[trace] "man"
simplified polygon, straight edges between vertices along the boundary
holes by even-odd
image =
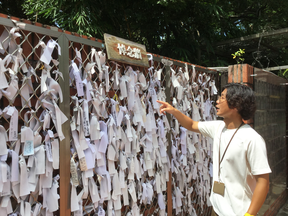
[[[227,84],[216,103],[217,115],[223,118],[223,121],[216,121],[198,122],[194,121],[166,102],[158,101],[161,105],[160,109],[160,113],[169,113],[175,116],[181,125],[187,129],[210,137],[214,139],[213,144],[213,185],[210,198],[213,208],[212,215],[227,216],[244,216],[256,215],[264,202],[269,189],[269,174],[271,170],[268,163],[265,142],[261,136],[253,129],[248,125],[243,123],[243,120],[249,120],[254,114],[256,109],[254,93],[249,87],[239,84]]]

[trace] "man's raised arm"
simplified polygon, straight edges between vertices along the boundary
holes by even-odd
[[[157,100],[157,102],[161,104],[160,109],[160,114],[162,114],[166,115],[166,112],[172,114],[178,121],[183,127],[194,132],[200,133],[199,129],[198,128],[198,122],[193,120],[169,104],[169,103]]]

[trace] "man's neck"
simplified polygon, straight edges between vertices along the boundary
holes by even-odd
[[[241,117],[237,117],[239,118],[227,119],[229,118],[224,118],[224,121],[227,129],[235,129],[239,127],[242,123],[243,122]]]

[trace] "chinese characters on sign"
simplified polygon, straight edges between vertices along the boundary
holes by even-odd
[[[131,65],[141,66],[146,67],[150,67],[149,65],[149,61],[147,55],[146,48],[144,45],[140,44],[121,38],[111,35],[105,33],[104,36],[106,50],[107,52],[108,60],[116,61]]]
[[[127,49],[126,50],[126,46],[123,44],[118,43],[117,49],[119,50],[119,54],[122,55],[126,55],[132,58],[138,59],[142,59],[142,57],[140,49],[136,48],[131,48],[129,45]]]

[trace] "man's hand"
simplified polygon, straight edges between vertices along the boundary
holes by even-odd
[[[198,122],[193,121],[192,119],[182,113],[171,105],[169,103],[157,100],[158,103],[162,104],[160,107],[160,114],[166,114],[166,112],[172,114],[177,119],[181,126],[182,126],[185,128],[194,132],[200,133],[198,126]]]
[[[176,109],[171,105],[169,103],[157,100],[157,102],[161,104],[160,109],[160,114],[162,114],[166,115],[166,112],[172,114],[174,113]]]

